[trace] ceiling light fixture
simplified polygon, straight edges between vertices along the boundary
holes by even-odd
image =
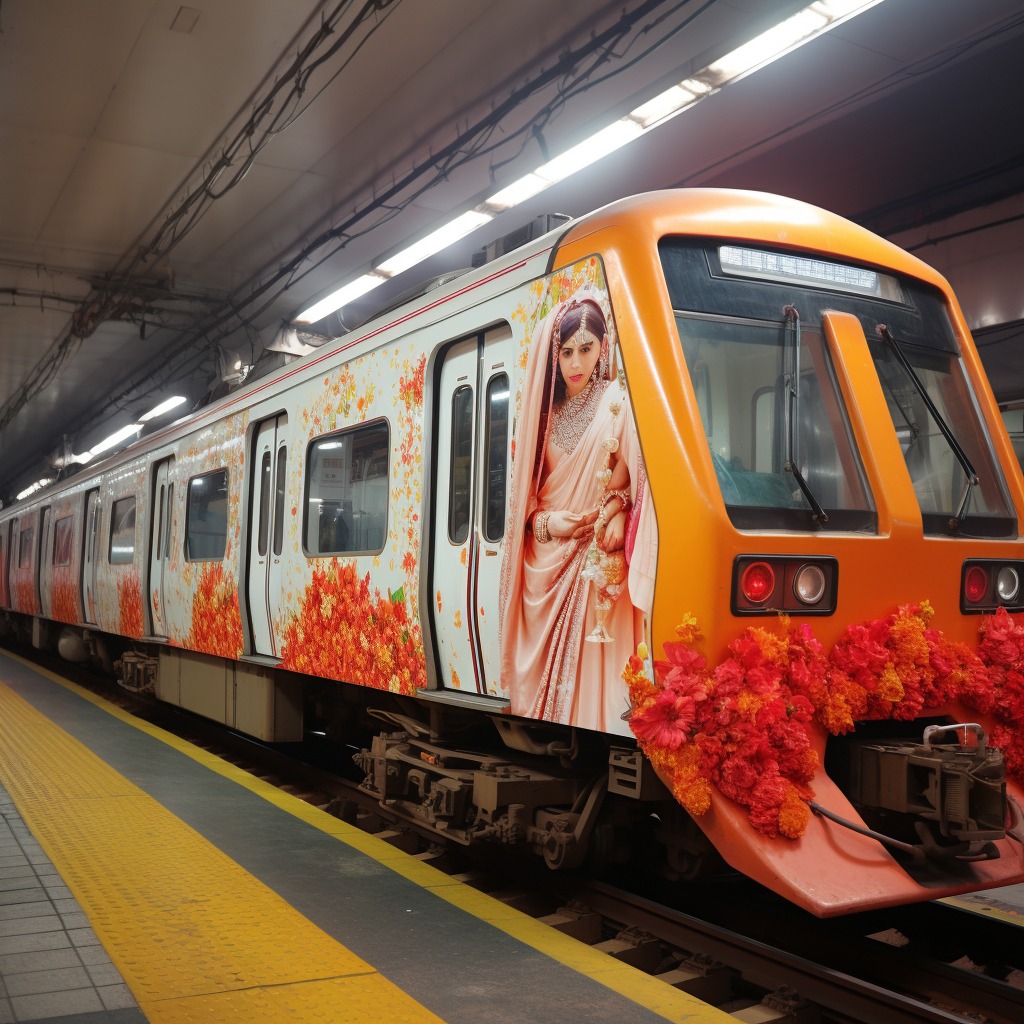
[[[453,244],[479,227],[493,219],[493,214],[481,211],[471,210],[461,215],[407,248],[383,261],[374,268],[376,273],[391,277],[401,273]]]
[[[140,422],[144,423],[163,415],[184,403],[187,399],[183,396],[173,396],[158,405],[142,416],[140,418]]]
[[[138,432],[142,428],[142,423],[134,423],[126,426],[109,436],[89,450],[90,457],[94,457],[115,447],[127,439],[133,434]]]
[[[22,500],[39,490],[47,486],[53,482],[53,478],[42,478],[20,492],[16,496],[16,500]]]
[[[449,246],[497,215],[527,200],[641,136],[728,85],[737,82],[842,23],[879,4],[883,0],[817,0],[809,6],[710,64],[707,68],[651,98],[621,118],[497,192],[474,209],[459,216],[416,243],[380,263],[374,270],[342,287],[297,315],[295,323],[315,323],[381,284]]]
[[[294,323],[309,324],[315,323],[389,280],[388,276],[370,272],[363,275],[340,288],[300,313],[295,319]]]

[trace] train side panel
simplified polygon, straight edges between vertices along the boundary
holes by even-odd
[[[38,537],[40,516],[38,507],[29,506],[20,510],[12,520],[10,568],[9,575],[13,610],[26,615],[38,615],[40,610],[38,591],[39,542]]]
[[[9,576],[10,546],[10,539],[11,525],[8,519],[0,520],[0,609],[11,610],[11,604]]]

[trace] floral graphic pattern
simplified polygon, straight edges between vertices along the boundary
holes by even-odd
[[[221,562],[203,563],[196,592],[193,599],[191,628],[185,641],[185,646],[208,654],[231,658],[238,658],[243,652],[243,634],[237,586],[230,573],[226,573]]]
[[[244,410],[200,432],[177,453],[173,473],[176,483],[169,558],[162,597],[156,590],[149,596],[154,610],[160,617],[170,643],[206,653],[236,658],[243,652],[242,629],[237,581],[231,567],[237,566],[242,524],[241,503],[245,456],[245,439],[249,417],[248,411]],[[218,561],[187,561],[185,557],[186,510],[188,501],[188,483],[191,479],[226,468],[228,484],[224,556]]]
[[[404,597],[418,593],[420,566],[420,509],[422,498],[424,380],[427,358],[410,342],[359,356],[320,379],[322,386],[312,403],[296,416],[289,465],[289,492],[303,494],[304,452],[308,442],[327,433],[385,416],[391,427],[388,490],[388,533],[382,553],[340,561],[335,557],[286,559],[282,608],[302,607],[298,616],[274,618],[278,650],[282,652],[283,666],[406,693],[426,683],[425,664],[416,601]],[[372,671],[364,646],[357,652],[301,650],[300,634],[313,644],[336,641],[306,632],[323,600],[325,609],[339,598],[354,618],[347,619],[346,636],[358,636],[360,644],[387,646],[384,636],[394,636],[398,646],[386,653],[379,672]],[[287,534],[295,552],[300,552],[303,506],[293,503],[289,508]],[[323,668],[298,668],[299,663]]]
[[[79,587],[73,571],[68,567],[54,567],[52,571],[51,598],[51,606],[50,610],[52,618],[65,623],[72,624],[78,623],[80,619],[79,604]]]
[[[142,594],[138,572],[133,567],[130,571],[120,574],[117,581],[119,616],[119,631],[121,635],[137,638],[142,637],[144,632],[142,598]]]
[[[292,618],[285,629],[281,668],[359,684],[408,695],[426,684],[426,664],[420,626],[412,623],[403,590],[387,596],[371,589],[369,572],[360,579],[353,564],[332,558],[329,563],[314,570],[312,581],[304,594],[298,615]]]
[[[752,626],[728,647],[729,657],[711,670],[697,647],[703,636],[694,618],[686,617],[677,631],[680,640],[664,644],[666,659],[654,662],[654,682],[645,673],[646,650],[638,650],[624,670],[632,710],[629,724],[643,749],[684,807],[698,817],[710,808],[712,788],[747,808],[751,825],[764,836],[798,838],[806,828],[813,791],[810,784],[820,764],[813,739],[824,730],[836,735],[854,730],[857,720],[878,719],[914,720],[923,710],[940,708],[957,700],[982,713],[991,711],[997,723],[991,741],[1003,750],[1008,775],[1024,783],[1024,626],[1001,609],[982,626],[978,650],[948,640],[928,625],[934,613],[927,601],[901,607],[892,615],[848,627],[827,656],[808,624],[792,627],[784,617],[778,630]]]
[[[14,582],[15,610],[27,614],[39,614],[39,609],[35,585],[32,579],[23,577]]]

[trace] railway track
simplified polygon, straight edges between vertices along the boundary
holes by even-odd
[[[663,902],[665,883],[639,880],[638,892],[578,873],[554,873],[541,865],[512,859],[504,848],[486,847],[478,854],[461,846],[446,848],[408,823],[388,821],[385,809],[358,788],[360,773],[351,767],[350,752],[324,742],[273,748],[191,714],[117,690],[108,681],[31,652],[35,660],[118,703],[122,707],[231,762],[242,769],[431,863],[461,880],[624,963],[643,970],[751,1024],[1019,1024],[1024,1020],[1024,944],[1020,927],[932,902],[822,921],[742,879],[730,878],[710,889],[674,891],[674,907]]]

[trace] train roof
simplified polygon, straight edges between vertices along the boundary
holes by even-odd
[[[614,244],[617,236],[654,245],[666,235],[729,238],[812,252],[833,251],[851,259],[904,273],[943,287],[946,281],[927,264],[884,239],[842,217],[805,202],[764,192],[721,188],[691,188],[642,193],[620,199],[583,216],[565,222],[545,234],[473,270],[455,275],[435,289],[417,290],[404,301],[375,314],[350,333],[338,337],[277,372],[252,381],[219,400],[146,436],[74,477],[56,483],[0,511],[0,517],[32,508],[56,491],[88,482],[107,470],[160,446],[175,434],[196,429],[229,413],[230,409],[336,354],[380,336],[380,345],[392,341],[388,332],[416,318],[417,328],[428,325],[477,300],[476,290],[510,275],[517,281],[531,279],[563,264],[560,253],[583,244],[587,236],[603,234],[602,244]],[[441,313],[440,307],[463,295],[466,300]]]

